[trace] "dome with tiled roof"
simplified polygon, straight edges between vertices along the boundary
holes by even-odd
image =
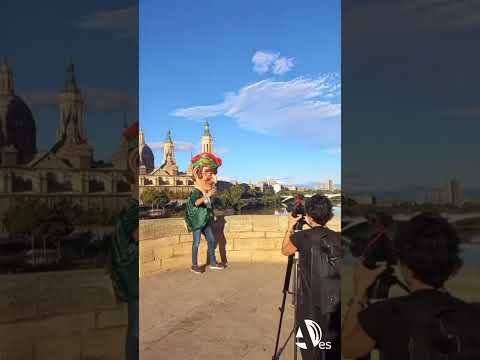
[[[139,140],[139,166],[141,167],[145,167],[146,172],[148,173],[154,170],[154,156],[153,152],[149,146],[145,143],[145,139],[143,131],[140,130],[139,135],[140,139]]]
[[[15,149],[17,152],[17,164],[23,164],[28,162],[35,156],[36,150],[36,128],[34,118],[30,109],[24,101],[14,93],[13,75],[10,66],[4,60],[0,67],[0,149]]]

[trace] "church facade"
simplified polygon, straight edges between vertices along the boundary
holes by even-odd
[[[125,175],[128,168],[127,159],[127,144],[123,143],[110,164],[94,161],[94,148],[89,143],[84,123],[85,105],[82,93],[77,84],[73,63],[67,66],[65,84],[59,95],[59,124],[54,145],[47,151],[41,152],[37,151],[36,134],[37,130],[35,119],[27,104],[15,93],[13,71],[5,61],[0,66],[0,193],[1,201],[0,216],[17,201],[23,199],[38,199],[52,205],[60,199],[68,199],[84,208],[109,209],[121,209],[131,196],[131,184]]]
[[[140,131],[140,161],[139,190],[141,194],[145,189],[152,188],[159,190],[166,190],[176,194],[178,198],[184,198],[192,189],[194,184],[193,180],[191,164],[186,171],[180,171],[175,158],[175,144],[172,139],[171,131],[169,130],[163,145],[163,162],[159,167],[155,168],[154,163],[154,155],[150,148],[145,142],[144,132]],[[213,152],[213,137],[211,134],[208,122],[205,122],[203,135],[201,139],[201,152]]]

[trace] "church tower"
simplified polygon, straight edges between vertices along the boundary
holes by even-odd
[[[166,137],[164,145],[164,161],[161,168],[165,173],[169,175],[174,176],[178,175],[179,169],[176,163],[175,158],[175,146],[172,139],[171,135],[171,131],[169,130]]]
[[[2,63],[0,66],[0,95],[5,95],[9,96],[14,94],[14,84],[13,75],[12,71],[5,58],[4,58]]]
[[[87,138],[84,126],[84,101],[80,90],[77,85],[75,74],[74,64],[70,63],[67,67],[66,72],[66,79],[64,88],[60,95],[60,126],[57,132],[57,140],[62,141],[63,140],[70,143],[75,144],[83,143],[87,142]]]
[[[87,137],[84,125],[84,101],[80,90],[76,81],[74,65],[71,62],[67,67],[65,85],[63,90],[60,94],[60,124],[57,133],[57,142],[52,150],[59,156],[67,160],[76,168],[83,169],[90,168],[93,160],[93,150],[88,143]]]
[[[205,121],[204,129],[204,133],[202,137],[201,142],[202,152],[213,152],[213,138],[210,132],[208,121]]]
[[[170,129],[167,133],[166,139],[164,145],[164,161],[168,163],[175,163],[175,153],[174,148],[175,148],[171,135],[171,133]]]

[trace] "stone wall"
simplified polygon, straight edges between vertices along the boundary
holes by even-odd
[[[112,292],[111,282],[102,269],[64,272],[0,276],[0,360],[114,360],[123,359],[127,319],[127,310],[125,304],[118,304]]]
[[[285,258],[280,251],[288,220],[286,216],[266,215],[234,215],[232,216],[218,217],[214,225],[214,232],[219,244],[217,248],[217,258],[223,261],[262,262],[284,262]],[[169,218],[167,219],[145,220],[140,222],[140,276],[176,268],[189,268],[191,264],[192,235],[187,230],[182,218]],[[199,264],[206,263],[206,242],[202,238],[199,255]],[[335,218],[327,225],[335,231],[340,231],[340,218]]]

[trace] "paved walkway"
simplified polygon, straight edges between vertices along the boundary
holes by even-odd
[[[286,268],[286,264],[255,264],[233,263],[225,270],[218,271],[210,270],[201,275],[194,274],[186,270],[171,271],[145,277],[140,280],[141,301],[140,306],[140,337],[141,359],[146,360],[160,359],[177,360],[238,360],[271,359],[274,349],[282,296],[282,289]],[[283,325],[283,337],[285,338],[293,325],[293,310],[289,294]],[[293,359],[293,339],[291,339],[281,359]]]

